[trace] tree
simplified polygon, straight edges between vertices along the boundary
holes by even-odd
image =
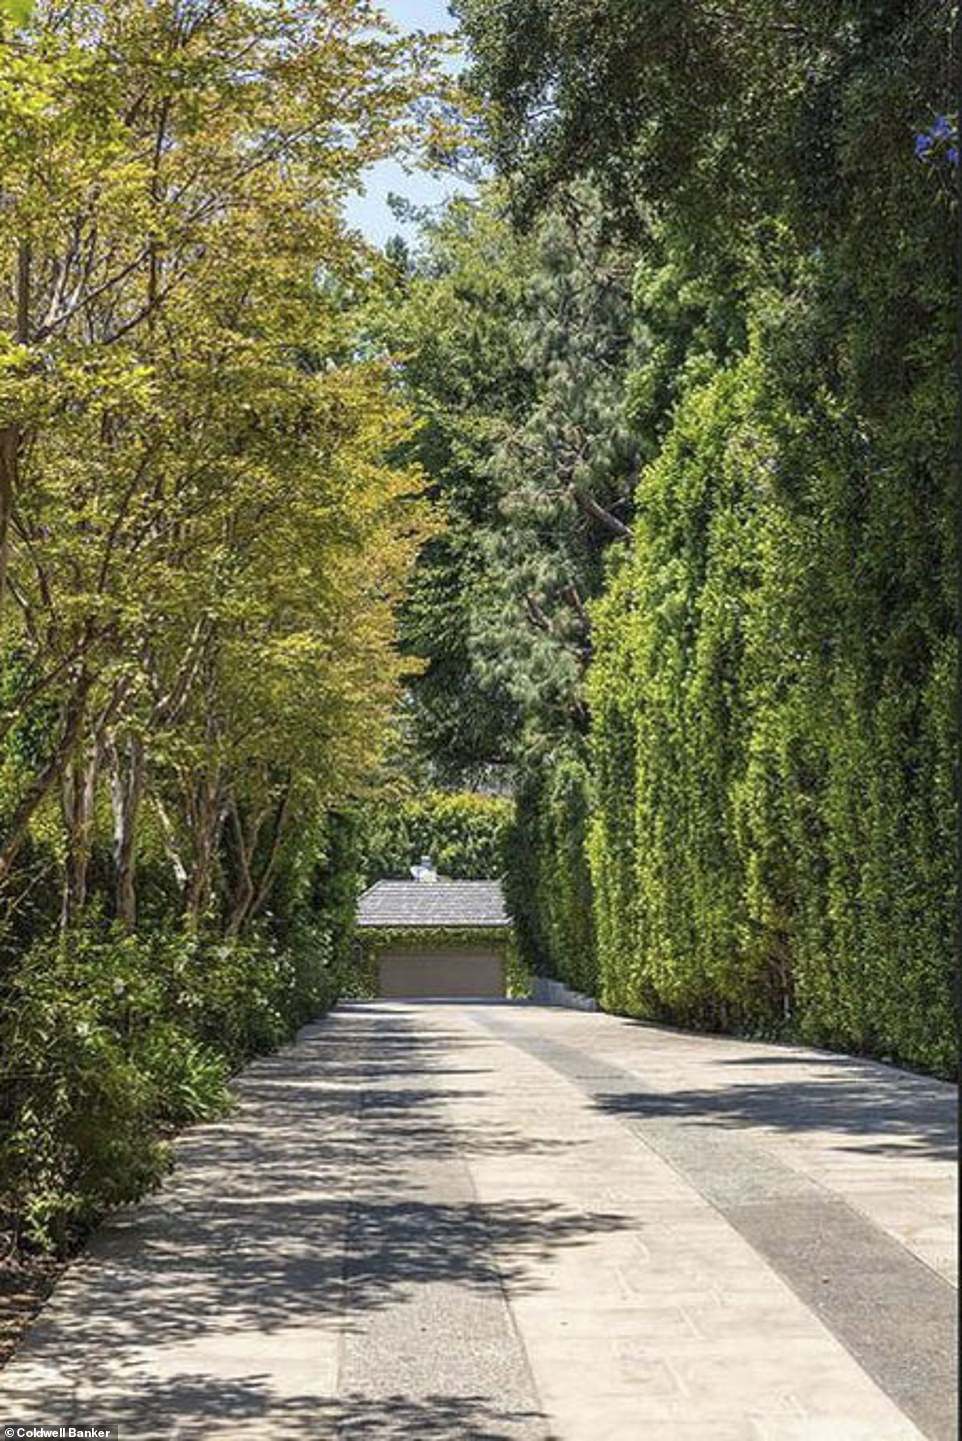
[[[390,606],[424,529],[416,473],[383,467],[383,453],[398,444],[406,422],[387,397],[385,368],[360,359],[356,307],[373,278],[362,246],[342,226],[339,202],[364,167],[412,132],[411,102],[429,86],[433,59],[424,45],[372,33],[365,5],[307,6],[291,2],[267,8],[115,5],[40,12],[28,40],[3,33],[4,59],[23,84],[0,95],[19,131],[9,124],[0,233],[0,312],[5,316],[3,521],[10,555],[1,645],[18,659],[16,694],[5,721],[14,730],[43,711],[46,744],[8,766],[0,875],[8,874],[33,819],[63,779],[67,844],[66,919],[83,906],[96,779],[107,762],[113,770],[119,911],[130,920],[132,837],[152,759],[199,743],[185,737],[226,666],[251,653],[265,684],[288,678],[291,725],[274,729],[295,752],[304,738],[293,719],[308,673],[330,675],[330,712],[319,705],[312,762],[326,737],[326,761],[356,779],[353,757],[376,752],[378,731],[345,722],[367,683],[373,715],[382,716],[399,669],[391,654]],[[200,808],[188,910],[197,913],[217,832],[209,796]],[[244,721],[212,708],[203,715],[205,746],[235,755]]]
[[[480,675],[471,646],[477,616],[502,604],[486,563],[482,538],[497,519],[497,492],[487,468],[507,426],[522,412],[532,389],[516,321],[530,267],[528,247],[512,238],[495,195],[479,204],[455,200],[442,217],[424,227],[420,249],[397,273],[397,286],[375,318],[376,332],[395,360],[399,390],[422,422],[408,453],[423,467],[431,495],[443,511],[446,528],[423,549],[400,617],[404,649],[428,662],[410,681],[403,722],[410,749],[427,762],[429,778],[446,785],[474,784],[510,764],[518,711],[503,683]]]
[[[661,5],[544,3],[490,6],[464,0],[460,7],[474,52],[472,79],[490,117],[495,156],[521,221],[536,232],[578,175],[598,188],[613,223],[640,260],[633,292],[640,342],[625,375],[625,408],[644,460],[635,494],[634,534],[594,611],[598,645],[587,683],[595,811],[590,835],[601,996],[609,1005],[701,1024],[793,1026],[806,1036],[947,1066],[952,882],[946,865],[951,768],[945,728],[954,682],[956,482],[952,481],[952,337],[957,268],[951,107],[958,92],[952,9],[947,3]],[[552,784],[543,776],[528,835],[551,832]],[[548,887],[529,928],[548,934],[554,894]],[[542,846],[546,876],[558,844]]]
[[[609,544],[629,539],[637,447],[627,425],[623,382],[633,340],[629,301],[632,266],[631,256],[608,243],[605,215],[590,192],[579,190],[567,196],[564,205],[544,218],[534,235],[534,256],[517,325],[532,392],[523,411],[504,431],[489,468],[499,510],[484,539],[486,567],[500,602],[475,618],[474,649],[480,671],[497,677],[521,709],[528,744],[536,749],[587,725],[581,685],[592,648],[588,604],[601,588],[603,555]]]
[[[601,556],[608,542],[627,538],[636,451],[625,422],[624,372],[633,343],[629,306],[632,258],[608,242],[604,213],[589,190],[575,192],[528,238],[514,236],[506,224],[501,191],[494,186],[475,204],[457,203],[441,223],[429,228],[411,274],[401,279],[402,304],[393,308],[387,333],[401,359],[400,385],[425,422],[416,451],[449,518],[449,528],[423,554],[404,613],[404,638],[430,665],[413,684],[412,726],[443,780],[482,775],[484,762],[515,763],[550,736],[585,721],[580,691],[590,646],[587,604],[601,583]]]

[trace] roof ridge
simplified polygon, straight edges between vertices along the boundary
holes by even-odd
[[[422,889],[437,885],[448,887],[452,885],[468,885],[501,886],[502,878],[498,877],[479,879],[453,878],[439,877],[432,881],[400,878],[382,878],[370,885],[366,890],[373,890],[381,886],[394,886],[417,887]]]
[[[511,924],[506,912],[501,878],[479,879],[440,879],[429,881],[384,878],[366,889],[358,900],[358,925],[459,927],[472,926],[505,927]]]

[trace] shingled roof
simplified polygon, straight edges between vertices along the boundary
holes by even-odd
[[[394,881],[384,880],[373,885],[360,896],[356,923],[362,927],[506,927],[511,923],[505,911],[501,884],[497,881]]]

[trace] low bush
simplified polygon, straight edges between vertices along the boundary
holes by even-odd
[[[63,1252],[109,1207],[134,1200],[158,1182],[170,1163],[165,1137],[177,1126],[222,1114],[229,1105],[228,1076],[253,1054],[273,1049],[333,1002],[337,989],[328,934],[302,921],[279,942],[265,933],[231,945],[180,935],[129,936],[85,933],[36,944],[5,982],[0,1029],[0,1221],[15,1245]]]

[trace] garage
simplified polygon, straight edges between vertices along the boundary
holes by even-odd
[[[380,997],[397,999],[502,998],[506,995],[506,952],[511,933],[499,881],[464,881],[439,878],[430,866],[411,868],[420,877],[411,881],[383,880],[370,887],[359,899],[357,929],[363,954],[367,956],[371,990]]]
[[[386,950],[380,953],[378,960],[378,988],[380,996],[398,998],[469,998],[502,997],[505,993],[503,956],[492,950],[475,950],[438,947],[432,950]]]

